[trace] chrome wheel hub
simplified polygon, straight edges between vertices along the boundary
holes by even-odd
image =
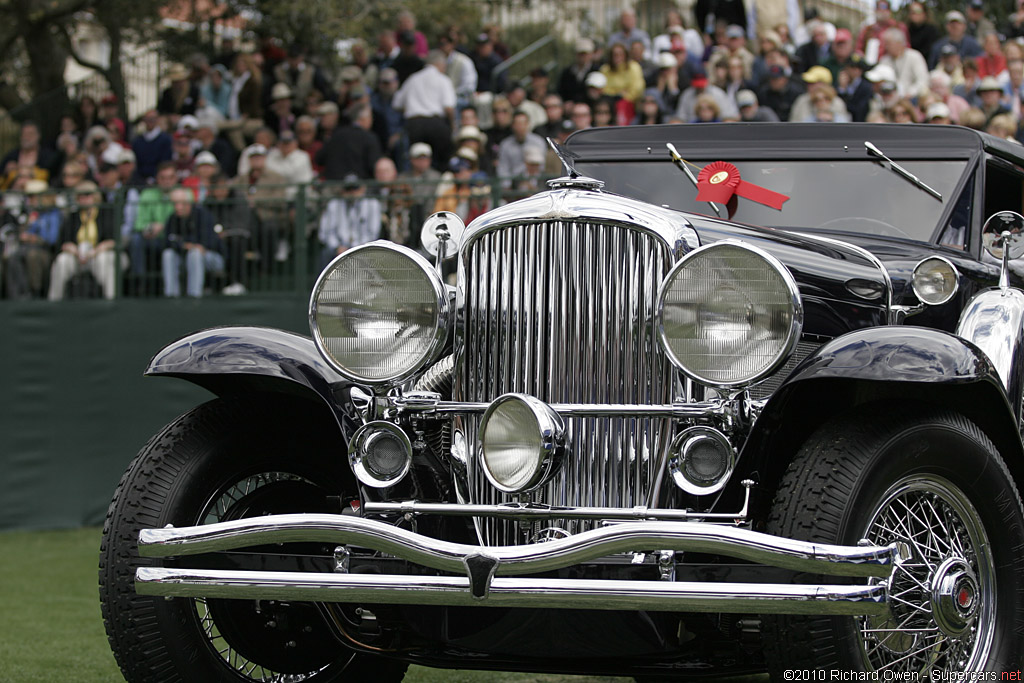
[[[968,565],[958,558],[949,558],[941,564],[935,573],[931,582],[932,587],[931,604],[932,612],[939,629],[948,636],[958,637],[964,634],[973,622],[980,604],[977,581]]]

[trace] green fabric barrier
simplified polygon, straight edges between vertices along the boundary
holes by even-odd
[[[116,301],[0,302],[0,383],[0,530],[65,528],[101,524],[117,482],[133,457],[153,434],[178,415],[213,397],[210,393],[186,381],[170,378],[146,378],[141,375],[151,357],[166,344],[194,331],[220,325],[261,325],[308,334],[307,297],[289,294],[196,300],[124,299]]]

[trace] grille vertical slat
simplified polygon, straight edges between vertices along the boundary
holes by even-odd
[[[670,370],[657,346],[653,324],[656,289],[670,265],[668,247],[657,238],[627,226],[571,221],[544,221],[533,224],[505,226],[476,237],[469,243],[463,282],[466,289],[464,301],[462,367],[457,369],[455,400],[488,401],[514,390],[550,403],[665,403],[674,398],[668,394]],[[669,434],[665,420],[624,418],[567,418],[569,449],[559,474],[552,482],[530,494],[532,500],[547,504],[622,507],[645,504],[659,450],[667,447],[667,438],[657,442],[655,434]],[[557,520],[524,531],[513,522],[476,520],[482,542],[501,545],[527,542],[544,526],[557,526],[573,533],[595,526],[593,522]],[[469,452],[470,502],[497,503],[510,500],[487,483],[475,452]],[[479,417],[469,416],[460,421],[473,450],[479,426]]]

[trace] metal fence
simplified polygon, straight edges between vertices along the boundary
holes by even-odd
[[[467,222],[488,210],[546,188],[545,177],[498,178],[457,181],[448,175],[439,180],[423,181],[402,180],[390,183],[366,182],[356,186],[338,184],[226,186],[218,190],[202,190],[203,198],[197,203],[200,211],[209,213],[215,233],[213,248],[224,260],[204,273],[203,296],[309,292],[322,267],[332,256],[320,235],[337,228],[330,220],[364,199],[375,204],[381,220],[367,235],[420,249],[420,229],[427,216],[438,210],[454,211]],[[158,298],[166,295],[164,251],[174,250],[184,257],[179,241],[162,234],[147,239],[138,218],[141,206],[137,193],[122,191],[100,207],[100,212],[109,212],[117,227],[116,250],[124,256],[114,260],[116,297]],[[11,285],[12,260],[20,259],[18,233],[23,229],[29,208],[18,194],[8,193],[0,220],[0,237],[3,243],[3,299],[23,290]],[[65,222],[79,209],[71,195],[50,196]],[[69,287],[56,293],[58,298],[102,296],[101,287],[85,292]],[[50,265],[50,278],[31,297],[47,299],[56,270]],[[187,266],[181,265],[177,275],[180,294],[187,294]],[[48,262],[53,263],[62,246],[58,244],[51,246]],[[166,214],[173,210],[168,198],[161,198]]]

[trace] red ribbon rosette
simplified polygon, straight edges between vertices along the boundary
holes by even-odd
[[[742,179],[738,170],[732,163],[717,161],[705,166],[698,175],[698,190],[697,201],[706,201],[727,204],[735,194],[781,211],[782,205],[791,197],[767,189]]]

